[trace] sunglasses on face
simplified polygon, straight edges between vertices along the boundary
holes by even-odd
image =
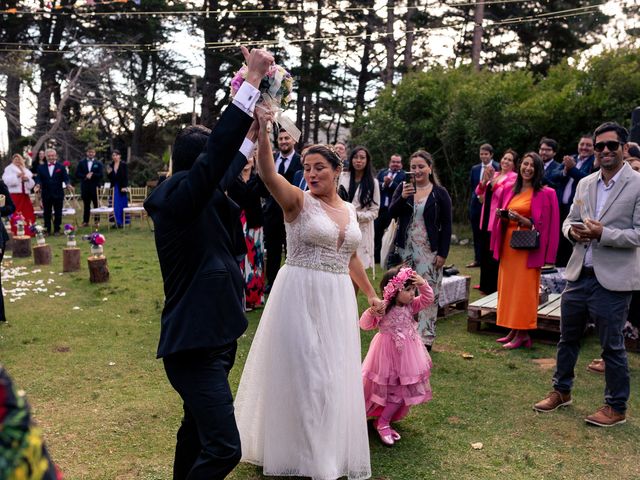
[[[605,147],[611,152],[617,151],[621,144],[620,142],[616,141],[603,141],[594,144],[594,150],[599,153],[603,152]]]

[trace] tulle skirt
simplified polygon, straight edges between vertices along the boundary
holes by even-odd
[[[371,475],[368,436],[360,364],[361,360],[357,305],[350,276],[289,265],[285,265],[279,272],[262,316],[245,365],[236,398],[236,417],[242,443],[243,461],[263,466],[264,475],[303,476],[319,480],[328,480],[346,476],[350,479],[366,479]]]

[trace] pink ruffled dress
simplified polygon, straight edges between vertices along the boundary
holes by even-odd
[[[432,364],[431,358],[417,332],[417,324],[413,316],[433,303],[434,295],[430,286],[426,284],[419,287],[419,295],[408,305],[392,307],[384,316],[376,317],[367,309],[360,318],[360,327],[365,330],[379,328],[379,332],[373,338],[362,367],[367,417],[379,417],[387,403],[398,403],[403,405],[390,421],[397,421],[406,416],[411,406],[429,401],[433,397],[429,381]]]

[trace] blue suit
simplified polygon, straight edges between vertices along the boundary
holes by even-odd
[[[548,164],[548,165],[545,169],[544,175],[542,183],[546,186],[553,188],[558,195],[562,175],[563,171],[563,165],[557,162],[553,158]]]
[[[292,183],[299,188],[304,191],[309,190],[308,184],[304,178],[304,170],[299,170],[295,172]]]
[[[469,183],[471,194],[469,204],[469,219],[471,223],[473,235],[474,253],[474,258],[475,262],[480,263],[482,254],[480,220],[482,209],[482,204],[475,193],[476,188],[481,179],[482,162],[471,167],[469,179]],[[494,160],[491,160],[491,164],[496,171],[500,171],[500,164]]]

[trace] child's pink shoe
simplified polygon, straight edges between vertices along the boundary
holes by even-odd
[[[390,446],[394,445],[395,442],[393,434],[393,429],[388,425],[386,426],[376,426],[376,429],[381,440],[384,445]]]
[[[390,426],[390,429],[392,437],[394,441],[394,442],[399,440],[401,439],[401,435],[394,429]]]

